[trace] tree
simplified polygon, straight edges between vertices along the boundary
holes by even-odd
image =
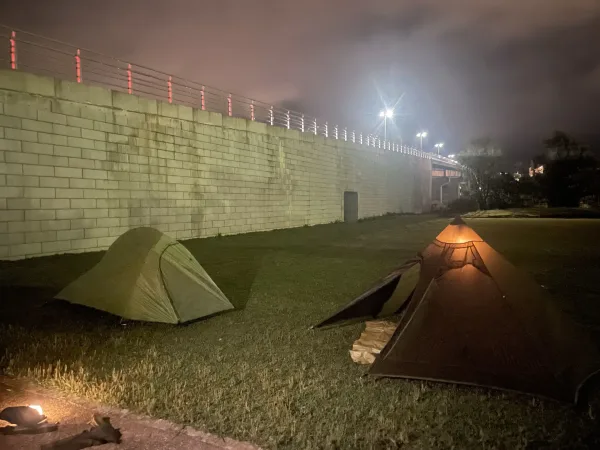
[[[495,186],[495,179],[499,173],[499,167],[502,156],[502,150],[489,138],[481,138],[473,140],[465,150],[457,155],[458,160],[466,169],[465,171],[475,199],[480,209],[488,209],[490,206],[491,195]]]
[[[550,160],[584,156],[588,149],[571,136],[563,131],[555,131],[553,135],[549,138],[544,140],[544,146],[546,150],[546,157]]]
[[[548,205],[554,207],[578,207],[582,198],[597,195],[596,188],[599,169],[598,161],[589,152],[586,147],[564,132],[556,131],[551,138],[545,140],[546,153],[535,158],[536,164],[543,164],[544,168],[543,174],[537,175],[544,195],[548,201]]]
[[[520,189],[520,181],[517,181],[512,174],[503,172],[491,178],[491,190],[488,202],[489,207],[493,209],[505,209],[505,208],[521,206]]]
[[[519,202],[519,206],[532,206],[541,203],[544,198],[540,184],[539,177],[535,176],[531,177],[528,174],[521,177],[518,182]]]

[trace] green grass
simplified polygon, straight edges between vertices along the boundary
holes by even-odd
[[[347,352],[363,328],[360,324],[328,330],[309,330],[310,326],[331,313],[423,247],[449,222],[425,216],[400,216],[349,224],[338,224],[184,242],[239,310],[184,326],[134,323],[123,326],[113,317],[62,303],[44,303],[57,291],[101,259],[101,253],[73,255],[0,263],[0,350],[0,369],[11,375],[33,377],[40,382],[89,399],[128,408],[272,448],[499,448],[582,448],[597,427],[595,406],[580,412],[569,406],[522,396],[456,386],[398,380],[376,380],[362,376],[366,369],[353,363]],[[477,219],[469,222],[495,248],[532,275],[551,292],[562,308],[591,330],[600,325],[600,240],[600,221],[547,219]]]

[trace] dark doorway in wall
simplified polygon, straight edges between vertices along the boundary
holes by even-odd
[[[356,222],[358,219],[358,193],[351,191],[344,191],[344,222]]]

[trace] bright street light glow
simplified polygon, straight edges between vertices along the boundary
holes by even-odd
[[[453,159],[455,158],[455,154],[452,154],[448,155],[448,158]]]
[[[433,146],[436,148],[442,148],[444,145],[444,143],[437,143]]]
[[[383,118],[384,124],[384,140],[387,140],[387,121],[388,119],[392,119],[394,114],[394,109],[392,108],[388,108],[379,112],[379,117]]]
[[[427,137],[427,132],[423,131],[423,132],[418,133],[416,136],[420,138],[423,138]]]
[[[383,118],[387,118],[389,119],[393,118],[394,113],[394,109],[392,108],[388,108],[388,109],[380,111],[379,116],[379,117]]]

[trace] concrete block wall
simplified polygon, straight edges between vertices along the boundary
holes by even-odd
[[[113,91],[107,89],[14,71],[0,71],[0,259],[7,259],[104,249],[129,228],[141,226],[152,226],[180,239],[249,232],[332,222],[343,218],[343,193],[347,190],[359,192],[359,217],[379,215],[390,212],[421,212],[429,207],[431,191],[431,161],[276,127]]]

